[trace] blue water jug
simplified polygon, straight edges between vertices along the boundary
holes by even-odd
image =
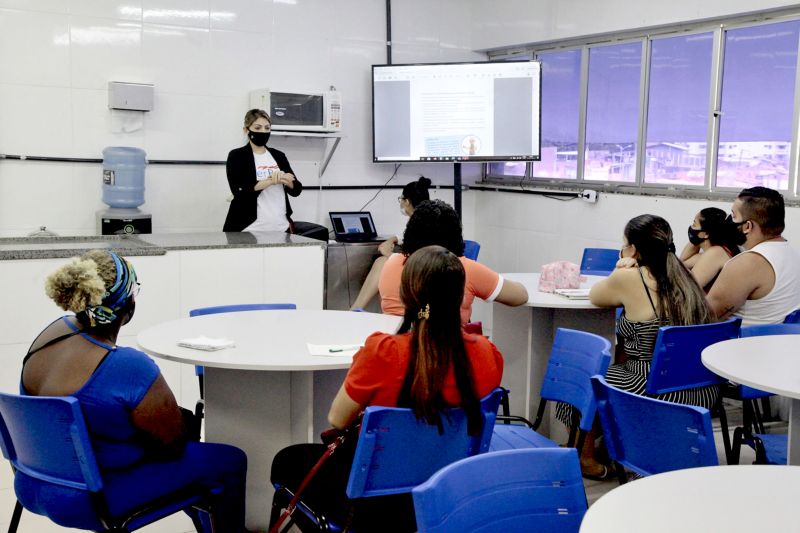
[[[112,208],[136,208],[144,203],[144,176],[146,161],[146,154],[144,150],[132,147],[106,147],[103,151],[103,170],[102,201]]]

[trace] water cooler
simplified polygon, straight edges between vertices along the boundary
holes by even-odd
[[[102,235],[139,234],[152,233],[152,218],[150,214],[141,211],[137,208],[144,203],[144,175],[146,163],[146,155],[143,149],[129,147],[108,147],[103,150],[103,170],[102,199],[110,207],[97,212],[97,232]]]

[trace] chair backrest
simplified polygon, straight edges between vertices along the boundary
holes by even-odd
[[[784,324],[796,324],[800,323],[800,309],[796,309],[798,310],[795,310],[790,313],[785,317]]]
[[[464,257],[465,257],[474,261],[477,261],[481,245],[478,242],[470,240],[464,240]]]
[[[223,313],[266,310],[292,310],[296,309],[296,304],[290,303],[261,303],[259,304],[240,304],[217,306],[199,308],[193,309],[189,311],[189,316],[192,317],[212,314]]]
[[[800,334],[800,323],[787,323],[786,322],[779,324],[765,324],[742,326],[740,332],[741,338],[758,336],[781,335],[785,335]]]
[[[667,326],[660,328],[656,339],[652,362],[645,390],[648,394],[655,395],[676,391],[724,383],[725,379],[710,371],[701,362],[701,351],[711,345],[722,341],[738,338],[741,326],[741,318],[732,318],[722,322],[708,324],[685,326]]]
[[[609,275],[614,269],[619,258],[620,251],[617,249],[593,248],[585,248],[583,254],[580,267],[580,273],[587,275]]]
[[[608,340],[598,335],[581,331],[562,328],[558,328],[554,340],[540,393],[541,398],[550,401],[559,401],[569,403],[581,413],[580,429],[590,431],[595,415],[596,405],[590,379],[595,374],[604,375],[611,361],[611,345]]]
[[[478,435],[473,436],[467,435],[467,421],[464,411],[457,408],[449,409],[442,417],[444,431],[441,435],[436,425],[430,425],[424,420],[418,420],[410,408],[367,407],[365,412],[346,491],[349,498],[389,495],[409,492],[441,468],[453,462],[488,450],[502,391],[499,387],[480,401],[484,427]]]
[[[577,450],[573,448],[528,448],[489,453],[464,459],[443,468],[437,472],[427,481],[412,490],[418,530],[422,533],[521,531],[534,532],[577,532],[587,507]]]
[[[24,396],[0,393],[0,440],[3,454],[17,470],[37,480],[66,487],[93,492],[99,492],[103,486],[101,475],[94,454],[86,425],[77,399],[70,397],[44,397]]]
[[[597,410],[609,455],[613,460],[642,475],[648,475],[686,468],[718,465],[718,460],[709,410],[699,407],[673,403],[631,393],[608,385],[602,376],[593,376],[592,382],[597,402]]]

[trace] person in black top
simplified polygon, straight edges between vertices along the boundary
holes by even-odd
[[[233,197],[223,228],[224,232],[253,231],[283,231],[295,233],[289,196],[296,197],[302,192],[302,184],[295,175],[284,153],[271,147],[266,147],[271,131],[271,119],[265,111],[258,109],[252,109],[246,113],[244,120],[244,132],[248,137],[249,141],[247,145],[230,151],[226,165],[227,178]]]

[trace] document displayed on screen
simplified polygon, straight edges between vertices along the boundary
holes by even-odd
[[[538,160],[540,147],[540,62],[519,62],[419,65],[395,65],[373,66],[373,112],[374,161],[427,161]]]

